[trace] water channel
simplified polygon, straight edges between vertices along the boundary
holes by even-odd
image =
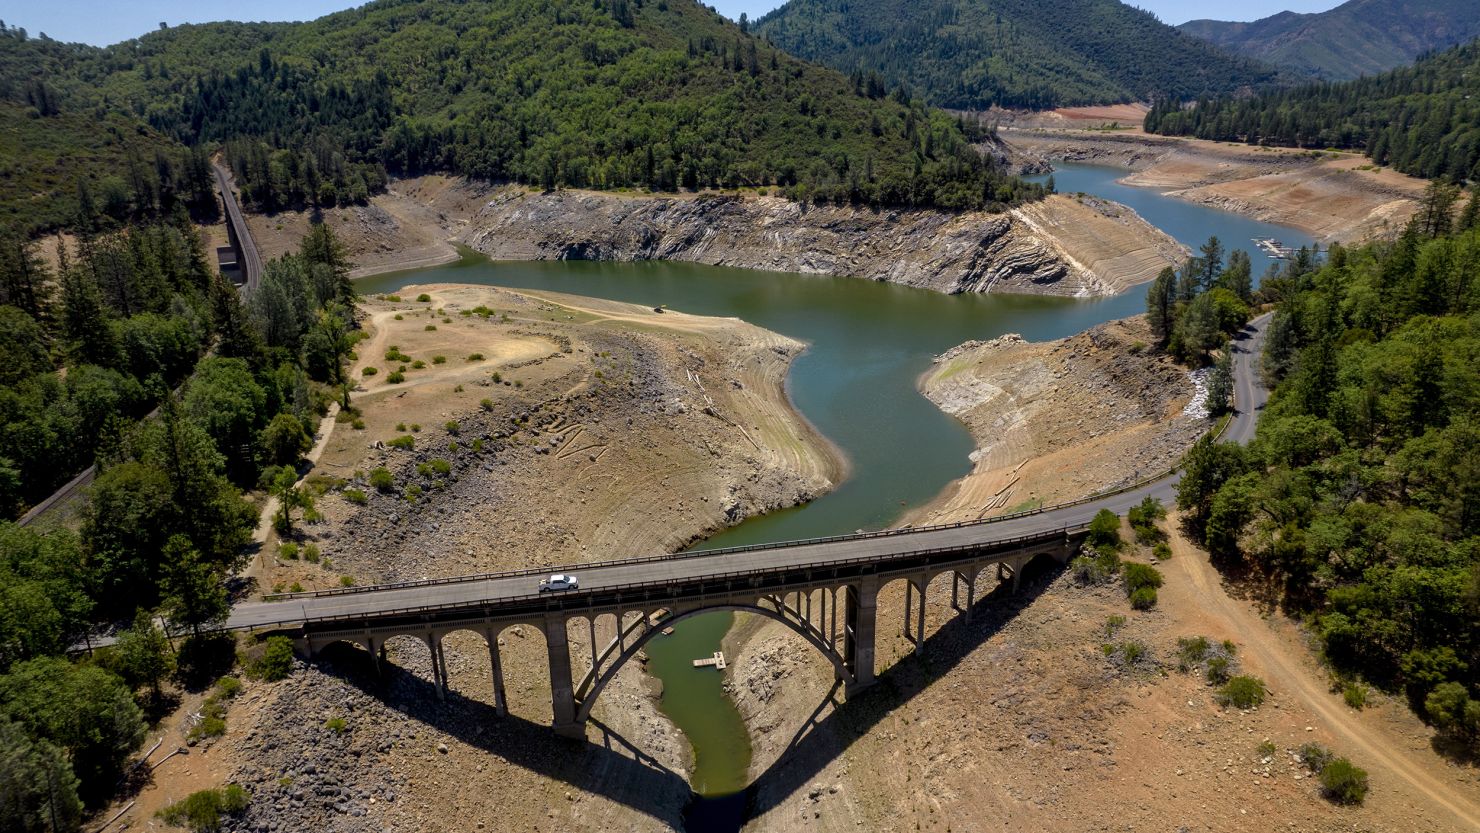
[[[679,263],[493,262],[471,257],[447,266],[368,278],[358,283],[364,293],[392,292],[412,283],[455,282],[555,291],[654,306],[661,304],[689,313],[739,318],[808,343],[787,377],[788,392],[796,408],[843,451],[851,465],[850,477],[832,492],[804,506],[748,520],[701,543],[703,548],[781,541],[887,527],[911,507],[927,502],[952,480],[969,472],[972,441],[965,429],[918,393],[914,384],[936,354],[963,342],[1015,332],[1032,341],[1061,338],[1104,322],[1144,311],[1144,286],[1109,299],[1078,299],[999,295],[953,296],[869,281],[721,268]],[[649,671],[663,682],[662,709],[685,734],[696,755],[690,782],[697,798],[686,815],[688,830],[737,831],[743,820],[750,753],[747,731],[712,669],[693,669],[691,661],[717,651],[733,614],[719,613],[690,619],[648,645]],[[1246,248],[1254,258],[1256,277],[1270,261],[1254,248],[1251,238],[1274,237],[1295,246],[1311,243],[1308,235],[1115,182],[1125,172],[1105,167],[1063,164],[1054,174],[1060,193],[1083,192],[1125,203],[1190,248],[1217,234],[1228,248]]]

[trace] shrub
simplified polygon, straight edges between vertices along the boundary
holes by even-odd
[[[451,465],[448,460],[441,458],[434,458],[430,463],[431,470],[438,475],[444,476],[450,473],[451,469]]]
[[[407,425],[403,422],[398,422],[394,429],[398,432],[403,433],[407,432]]]
[[[250,796],[240,785],[231,784],[222,789],[209,789],[196,792],[158,812],[157,816],[168,824],[175,826],[187,826],[198,833],[220,829],[222,815],[234,815],[244,810],[249,804]]]
[[[1097,552],[1093,555],[1081,555],[1071,562],[1071,572],[1077,581],[1083,585],[1105,584],[1113,580],[1120,571],[1121,564],[1118,554],[1112,552]]]
[[[1110,547],[1118,550],[1121,545],[1119,516],[1107,509],[1102,509],[1092,519],[1089,526],[1089,534],[1087,541],[1093,547]]]
[[[1208,658],[1204,677],[1210,685],[1222,685],[1230,679],[1231,661],[1228,657],[1220,655]]]
[[[249,674],[255,678],[270,682],[284,679],[291,673],[293,664],[293,646],[291,640],[283,636],[273,636],[266,640],[262,655],[248,666]]]
[[[1256,759],[1261,760],[1271,759],[1278,751],[1278,746],[1267,738],[1256,747]]]
[[[289,588],[289,592],[296,593],[301,593],[304,589],[299,582],[295,581]]]
[[[310,543],[305,545],[302,550],[302,556],[304,560],[310,563],[318,563],[321,557],[320,550],[316,544]]]
[[[480,401],[480,408],[486,412],[491,412],[494,408],[494,404],[492,400],[487,398],[485,398]]]
[[[436,324],[428,324],[424,326],[424,331],[431,332],[439,330]]]
[[[1126,622],[1126,616],[1116,614],[1107,618],[1104,631],[1107,638],[1113,636]]]
[[[1141,587],[1132,592],[1128,598],[1133,609],[1143,611],[1148,610],[1155,606],[1158,600],[1158,595],[1156,589],[1152,587]]]
[[[1319,772],[1336,757],[1325,747],[1317,743],[1310,742],[1301,746],[1296,754],[1303,765],[1313,772]]]
[[[1159,541],[1153,545],[1153,556],[1160,561],[1169,560],[1172,556],[1172,551],[1167,543]]]
[[[366,430],[366,425],[362,418],[354,418],[351,423],[351,427],[355,430]]]
[[[1201,664],[1207,656],[1211,646],[1209,640],[1205,637],[1199,636],[1188,638],[1179,638],[1177,652],[1179,670],[1185,672],[1189,671]]]
[[[394,315],[394,320],[403,320],[404,316],[402,314],[398,313]]]
[[[1127,519],[1135,534],[1137,542],[1143,544],[1153,544],[1165,538],[1165,534],[1155,523],[1166,516],[1166,510],[1158,499],[1148,496],[1142,503],[1130,509],[1127,514]]]
[[[423,427],[419,423],[413,423],[409,426],[412,433],[419,433]]]
[[[1347,683],[1343,689],[1343,698],[1345,703],[1350,707],[1357,710],[1362,710],[1365,706],[1368,693],[1368,689],[1365,685],[1358,683]]]
[[[340,586],[345,587],[350,587],[354,586],[355,582],[351,576],[345,575],[341,575],[339,581]]]
[[[494,384],[499,384],[503,382],[502,378],[501,373],[495,371],[492,375],[491,380]]]
[[[337,735],[343,735],[347,730],[347,723],[343,717],[334,717],[325,722],[325,728]]]
[[[1368,790],[1368,773],[1343,757],[1329,761],[1319,772],[1324,795],[1330,800],[1339,804],[1352,805],[1362,803]]]
[[[405,497],[408,502],[414,503],[422,496],[423,491],[419,485],[410,485],[405,491]]]
[[[437,365],[444,364],[447,360],[444,355],[435,355],[432,359],[432,364]]]
[[[342,492],[345,499],[354,504],[362,506],[368,504],[368,497],[365,492],[359,489],[349,488]]]
[[[422,360],[418,360],[412,361],[411,368],[417,370],[423,369],[426,367],[426,363]]]
[[[460,431],[460,424],[456,421],[447,421],[444,426],[445,431],[449,434],[455,436],[459,435]]]
[[[378,490],[384,492],[389,492],[394,490],[395,484],[394,479],[389,470],[383,467],[378,467],[371,471],[369,477],[369,481],[372,486]]]
[[[481,353],[473,353],[467,356],[466,361],[471,362],[481,361],[484,360],[484,355]]]
[[[419,303],[429,303],[431,300],[430,294],[422,293],[417,296],[416,301]]]
[[[398,384],[404,382],[405,377],[403,371],[397,370],[388,374],[387,378],[387,382],[391,384]]]
[[[295,543],[290,541],[279,544],[278,553],[279,557],[288,560],[297,560],[299,556],[299,546]]]
[[[482,438],[477,438],[472,441],[471,446],[472,451],[476,453],[482,453],[484,446]]]
[[[1163,585],[1163,578],[1161,573],[1153,566],[1137,563],[1124,563],[1123,568],[1123,576],[1126,588],[1128,594],[1133,595],[1138,590],[1145,588],[1157,589]]]
[[[1244,709],[1257,707],[1263,703],[1268,693],[1264,682],[1255,676],[1241,675],[1230,678],[1218,691],[1216,699],[1219,704]]]
[[[235,677],[228,676],[220,679],[217,683],[217,690],[221,697],[227,699],[231,699],[238,696],[242,688],[242,684],[239,679]]]
[[[413,436],[406,434],[394,438],[386,443],[390,447],[403,450],[412,450],[415,446],[415,440]]]
[[[373,366],[367,366],[362,369],[362,375],[366,377],[371,377],[377,375],[378,369]]]
[[[1137,641],[1128,641],[1121,644],[1119,651],[1126,665],[1133,665],[1149,654],[1149,650],[1144,643]]]

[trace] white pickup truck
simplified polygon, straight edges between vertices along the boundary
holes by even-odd
[[[575,575],[565,574],[552,574],[546,579],[542,579],[539,584],[539,592],[573,590],[579,588],[579,580]]]

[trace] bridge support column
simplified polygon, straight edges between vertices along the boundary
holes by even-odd
[[[916,629],[914,641],[916,656],[924,656],[926,600],[929,583],[929,575],[921,577],[918,587],[919,601],[917,612]]]
[[[446,667],[441,638],[428,633],[427,641],[430,648],[434,680],[439,701],[445,701],[446,697],[447,679]]]
[[[551,683],[553,721],[552,725],[556,733],[564,737],[585,738],[584,726],[576,721],[576,709],[565,620],[558,616],[546,616],[542,627],[546,640]]]
[[[850,697],[876,683],[874,671],[875,637],[878,585],[877,578],[864,578],[856,585],[847,587],[847,597],[844,615],[844,638],[843,653],[846,665],[853,678],[845,693],[845,697]]]
[[[490,656],[491,674],[493,682],[494,702],[496,716],[502,718],[507,716],[508,712],[505,686],[502,673],[501,656],[498,643],[498,634],[493,628],[489,628],[484,631]]]
[[[378,645],[372,636],[366,635],[365,639],[365,643],[372,662],[375,674],[378,678],[382,676],[381,655],[380,651],[383,649],[383,645]]]

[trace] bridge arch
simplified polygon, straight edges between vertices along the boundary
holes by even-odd
[[[835,647],[829,644],[826,637],[805,622],[787,615],[791,610],[784,606],[779,610],[754,604],[719,604],[700,607],[673,614],[663,619],[660,627],[647,629],[626,646],[593,680],[587,693],[580,700],[576,714],[576,722],[581,725],[589,719],[591,712],[601,693],[626,663],[635,656],[650,641],[669,627],[686,619],[703,614],[726,611],[756,614],[781,623],[802,637],[832,664],[839,679],[852,683],[853,676],[846,666],[845,660]]]

